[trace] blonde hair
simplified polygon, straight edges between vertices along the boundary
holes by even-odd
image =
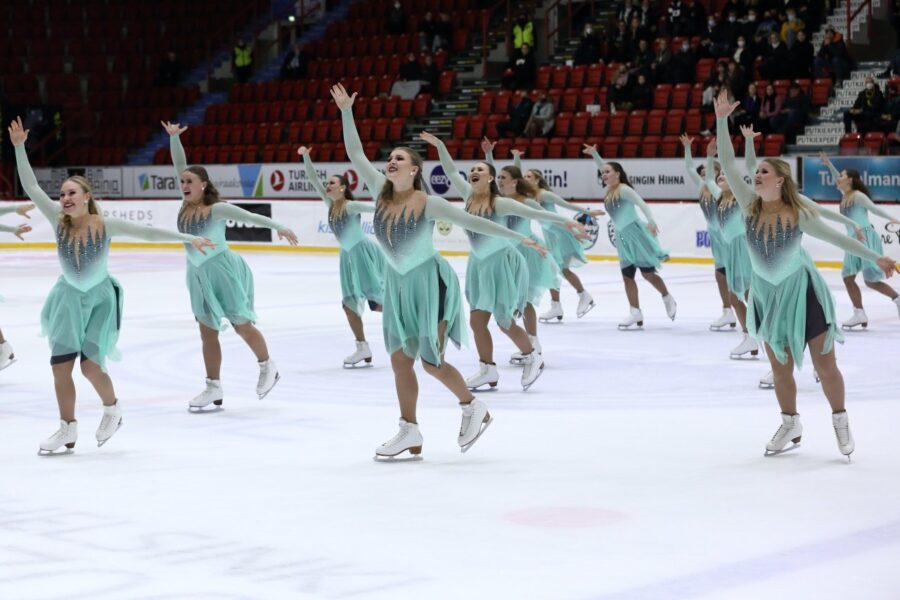
[[[789,164],[785,161],[775,158],[765,158],[760,163],[768,163],[773,169],[777,176],[784,178],[781,187],[781,197],[784,203],[792,209],[794,213],[798,215],[802,212],[808,216],[815,216],[819,213],[814,209],[803,204],[796,184],[792,178]],[[755,219],[759,217],[761,211],[762,201],[761,197],[757,195],[750,205],[748,212],[751,217]]]
[[[70,181],[79,186],[86,195],[89,195],[88,202],[88,214],[100,215],[99,204],[93,194],[91,185],[86,177],[79,175],[75,175],[66,179],[63,183]],[[72,227],[72,217],[60,211],[59,216],[60,223],[67,228]]]
[[[423,159],[420,153],[410,147],[402,146],[398,146],[393,150],[400,150],[406,153],[410,158],[412,164],[417,170],[413,182],[413,189],[428,192],[425,188],[423,172],[424,168]],[[385,178],[383,187],[378,199],[379,203],[382,201],[390,202],[393,198],[394,191],[393,184],[389,179]]]

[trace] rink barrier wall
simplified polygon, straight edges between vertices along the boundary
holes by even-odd
[[[327,212],[324,203],[317,199],[287,201],[244,199],[233,202],[252,211],[268,215],[294,230],[300,241],[300,246],[292,247],[277,238],[277,234],[265,228],[229,223],[226,232],[230,247],[240,251],[319,252],[336,252],[340,249],[327,221]],[[661,245],[671,254],[672,262],[704,264],[712,263],[705,221],[696,201],[653,203],[650,208],[659,227]],[[135,223],[173,229],[181,203],[177,200],[122,200],[100,202],[103,216],[120,218]],[[38,216],[27,222],[34,228],[22,243],[6,235],[0,249],[54,249],[55,233],[48,220]],[[460,227],[437,223],[434,234],[435,246],[443,255],[464,256],[468,254],[469,241]],[[600,228],[597,241],[585,252],[590,260],[616,261],[615,230],[607,216],[599,220]],[[807,235],[805,246],[820,266],[840,266],[844,253],[833,246]],[[900,228],[874,216],[873,221],[882,239],[887,254],[896,257],[900,254]],[[112,247],[123,249],[178,249],[178,244],[131,241],[114,241]],[[374,239],[371,213],[362,216],[362,226],[365,233]],[[5,215],[4,224],[15,224],[26,221],[16,215]],[[900,205],[885,205],[886,210],[900,219]],[[535,232],[540,234],[540,225],[534,224]],[[826,208],[837,209],[836,203]],[[595,202],[584,206],[598,206]]]

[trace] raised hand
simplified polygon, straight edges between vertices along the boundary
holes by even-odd
[[[291,246],[295,246],[299,245],[299,241],[296,235],[292,230],[288,229],[277,230],[277,232],[279,239],[286,239]]]
[[[17,228],[14,234],[17,238],[24,241],[23,234],[30,232],[32,229],[30,225],[24,224],[20,224]]]
[[[737,101],[733,103],[729,102],[727,90],[723,90],[714,100],[715,113],[717,118],[726,118],[733,113],[734,110],[741,104]]]
[[[15,146],[18,146],[24,144],[28,136],[29,130],[25,129],[22,122],[21,117],[17,117],[14,121],[13,120],[8,128],[11,143]]]
[[[161,121],[162,125],[169,136],[180,136],[183,132],[187,130],[187,126],[182,127],[180,124],[167,121]]]
[[[297,152],[301,157],[305,156],[310,155],[312,148],[313,147],[310,147],[302,146],[298,148]]]
[[[356,98],[357,94],[355,91],[352,95],[348,94],[348,93],[342,84],[339,83],[331,88],[331,95],[339,109],[343,110],[351,108]]]
[[[896,270],[898,272],[898,267],[896,261],[886,256],[882,256],[877,260],[877,264],[882,270],[888,278],[892,276]]]
[[[706,153],[707,151],[707,156],[712,157],[716,155],[717,149],[717,141],[715,137],[712,137],[709,142],[707,146]]]
[[[827,166],[831,164],[831,163],[827,155],[824,151],[820,151],[819,153],[819,157],[823,165],[827,167]]]
[[[419,136],[421,140],[422,140],[434,147],[438,147],[441,143],[439,139],[434,135],[426,131],[422,131]]]
[[[523,151],[516,149],[511,149],[510,152],[514,159],[518,157],[520,157],[524,155],[524,151]]]
[[[24,217],[29,219],[31,218],[27,213],[35,208],[35,206],[32,202],[27,204],[24,204],[16,208],[16,214]]]
[[[679,137],[679,138],[683,146],[687,147],[691,147],[694,140],[694,138],[689,136],[685,133]]]
[[[191,244],[196,250],[205,255],[206,253],[204,249],[205,248],[215,249],[215,244],[207,238],[201,237],[194,237]]]
[[[586,144],[583,145],[582,153],[588,156],[592,156],[594,152],[598,151],[597,150],[597,145],[595,144],[592,145]]]
[[[523,245],[531,248],[537,252],[543,257],[547,255],[548,251],[545,247],[539,244],[530,238],[527,238],[523,241]]]
[[[496,145],[496,142],[491,142],[489,138],[486,135],[481,142],[481,149],[486,156],[490,151],[491,153]]]
[[[745,138],[755,139],[761,135],[761,132],[755,132],[752,125],[741,125],[740,130],[742,134]]]

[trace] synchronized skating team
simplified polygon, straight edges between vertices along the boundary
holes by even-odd
[[[400,413],[398,433],[375,449],[375,460],[419,460],[424,443],[416,415],[418,385],[414,367],[416,360],[457,397],[462,412],[458,443],[465,453],[493,421],[486,402],[472,392],[496,387],[499,379],[488,325],[491,317],[518,348],[509,361],[522,366],[521,387],[528,391],[545,369],[537,322],[561,321],[560,287],[563,277],[578,291],[578,318],[593,309],[594,301],[572,269],[586,263],[582,242],[586,235],[583,223],[557,214],[557,205],[584,214],[583,221],[608,214],[616,230],[616,244],[629,310],[620,329],[644,326],[635,277],[638,271],[661,295],[668,317],[675,319],[677,304],[658,271],[668,256],[657,241],[658,229],[650,208],[631,186],[621,163],[603,160],[593,145],[583,151],[595,161],[606,191],[603,210],[590,210],[567,202],[551,190],[539,169],[523,170],[518,151],[512,165],[495,168],[491,141],[484,140],[485,160],[476,162],[464,179],[441,140],[424,131],[420,138],[435,148],[453,187],[466,200],[462,210],[425,189],[422,157],[410,147],[393,148],[383,174],[366,157],[351,112],[356,96],[337,84],[330,92],[341,113],[347,156],[371,192],[375,202],[355,201],[343,174],[319,181],[307,147],[298,148],[308,176],[328,210],[328,221],[340,245],[339,267],[343,309],[356,342],[356,350],[344,360],[344,367],[370,366],[373,358],[361,319],[365,307],[381,312],[384,342],[392,364]],[[743,128],[749,185],[737,165],[726,119],[736,106],[723,97],[716,99],[717,137],[708,145],[705,166],[694,169],[690,137],[683,136],[686,170],[700,191],[699,205],[707,221],[723,313],[709,327],[717,331],[740,324],[745,335],[730,357],[757,356],[763,343],[773,369],[759,383],[775,390],[782,422],[766,447],[766,455],[795,449],[802,436],[793,371],[808,345],[817,378],[831,407],[838,448],[847,458],[855,449],[844,404],[844,381],[835,361],[834,342],[841,339],[832,296],[801,242],[804,232],[845,250],[842,275],[855,311],[843,328],[868,326],[856,277],[861,272],[867,286],[891,298],[900,311],[899,295],[882,280],[898,269],[894,260],[883,255],[881,241],[869,219],[869,213],[899,223],[876,205],[856,170],[838,171],[821,155],[842,195],[839,213],[826,210],[799,193],[787,163],[777,158],[755,159],[752,128]],[[0,208],[24,217],[34,206],[54,227],[62,275],[49,293],[41,313],[42,332],[48,339],[60,421],[58,430],[40,444],[39,454],[70,452],[78,439],[73,374],[76,360],[103,402],[103,415],[95,436],[99,446],[107,442],[123,423],[122,411],[106,368],[106,358],[116,359],[124,295],[122,287],[106,270],[110,239],[118,236],[184,243],[187,255],[187,285],[200,336],[206,374],[205,389],[189,402],[189,411],[214,412],[223,404],[219,334],[230,324],[255,354],[259,365],[258,396],[263,399],[281,378],[261,332],[255,326],[253,276],[246,262],[225,243],[226,219],[267,228],[295,246],[298,238],[288,226],[223,202],[203,166],[189,166],[179,136],[187,128],[164,122],[183,198],[175,232],[102,217],[88,181],[78,176],[64,180],[56,203],[40,189],[23,146],[29,134],[18,118],[8,128],[24,190],[33,202]],[[465,295],[479,363],[479,370],[467,379],[443,358],[448,341],[460,346],[467,336],[459,278],[433,245],[434,221],[455,224],[466,231],[471,249],[465,276]],[[0,331],[0,371],[16,360],[12,347]],[[376,244],[362,232],[359,215],[373,212]],[[535,308],[549,289],[551,308],[538,318]],[[0,225],[0,231],[22,237],[31,227]],[[824,224],[825,218],[847,227],[847,236]],[[543,239],[532,231],[532,220],[540,222]]]

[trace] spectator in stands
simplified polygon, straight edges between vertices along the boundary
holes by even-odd
[[[673,83],[689,83],[694,81],[697,59],[692,50],[688,40],[684,40],[681,45],[678,51],[673,57],[671,63],[671,71]]]
[[[787,59],[787,50],[786,46],[782,41],[778,33],[773,32],[769,34],[769,43],[763,51],[763,60],[759,67],[759,73],[765,79],[769,79],[773,80],[782,78]]]
[[[616,19],[625,23],[630,23],[632,18],[636,16],[640,17],[640,9],[634,4],[633,0],[624,0],[617,9],[616,15]]]
[[[747,86],[747,90],[742,99],[740,107],[733,113],[733,121],[736,126],[752,126],[755,130],[761,131],[759,119],[762,102],[757,92],[757,87],[755,83],[751,83]]]
[[[587,23],[584,27],[582,35],[579,41],[579,45],[575,52],[573,62],[575,66],[592,64],[598,62],[600,55],[600,44],[591,23]]]
[[[718,95],[724,84],[717,82],[713,82],[704,89],[701,99],[701,105],[700,109],[701,113],[710,113],[714,111],[714,100]],[[708,134],[704,131],[704,135]]]
[[[775,10],[765,10],[754,35],[757,45],[763,46],[767,40],[769,40],[771,34],[776,33],[780,36],[780,26]]]
[[[795,79],[805,79],[811,76],[814,58],[814,49],[811,43],[808,39],[804,30],[799,30],[795,41],[788,51],[787,64],[786,70],[788,78]]]
[[[235,78],[241,83],[247,82],[252,74],[254,61],[252,51],[252,47],[248,46],[246,40],[242,38],[233,49],[232,58],[232,65]]]
[[[649,31],[655,32],[657,29],[659,18],[659,12],[655,5],[649,0],[642,0],[639,10],[641,21],[641,25]]]
[[[730,44],[722,27],[718,22],[713,14],[710,14],[707,20],[706,28],[700,36],[704,38],[709,38],[710,42],[710,53],[717,58],[728,55],[730,48]]]
[[[678,36],[689,35],[685,9],[683,0],[670,0],[667,10],[667,18],[666,23],[668,33],[673,36]]]
[[[433,46],[437,32],[437,24],[431,11],[427,11],[424,15],[418,26],[418,33],[420,41],[420,48],[424,50],[429,50],[433,48]]]
[[[725,63],[721,62],[717,62],[714,69],[710,73],[706,80],[703,83],[704,89],[714,86],[720,86],[727,83],[727,69]],[[713,102],[710,99],[710,104]]]
[[[888,84],[886,90],[885,106],[883,110],[879,124],[879,129],[886,133],[890,133],[896,130],[900,119],[900,94],[897,93],[897,86]]]
[[[439,75],[440,75],[438,67],[434,62],[432,54],[426,54],[424,58],[424,63],[420,68],[420,79],[423,83],[421,91],[434,94],[438,87]]]
[[[164,59],[160,62],[157,80],[157,85],[165,87],[176,86],[181,78],[182,67],[174,51],[169,51]]]
[[[797,33],[805,28],[805,25],[803,21],[797,17],[796,9],[789,7],[786,12],[786,21],[781,25],[780,32],[781,40],[786,44],[788,48],[792,47],[796,39]]]
[[[416,54],[412,52],[408,52],[406,63],[401,64],[399,69],[398,78],[402,81],[419,81],[421,78],[421,71]]]
[[[784,133],[787,144],[793,144],[799,131],[807,121],[810,107],[808,98],[799,85],[792,82],[788,90],[788,95],[783,104],[781,113],[769,119],[772,130]]]
[[[743,98],[747,87],[748,81],[746,73],[740,65],[732,59],[727,65],[726,74],[727,80],[727,84],[736,98]]]
[[[499,137],[516,137],[522,135],[525,127],[531,115],[534,104],[529,95],[528,91],[522,90],[519,95],[519,102],[510,102],[508,109],[509,120],[496,123]]]
[[[725,57],[730,55],[733,51],[735,46],[735,42],[739,34],[739,28],[737,22],[737,15],[733,10],[728,16],[725,22],[716,22],[711,14],[709,20],[715,22],[715,27],[711,30],[710,35],[712,42],[711,50],[714,56],[719,57]]]
[[[396,0],[387,11],[385,28],[388,35],[400,35],[405,33],[406,25],[406,16],[403,10],[400,0]]]
[[[529,44],[523,44],[514,54],[508,64],[507,74],[504,77],[504,83],[513,89],[530,89],[534,87],[536,78],[536,64],[535,59]]]
[[[631,19],[628,31],[628,44],[629,60],[635,56],[639,50],[640,41],[645,41],[650,39],[649,31],[641,25],[640,17],[636,15]]]
[[[533,22],[526,12],[522,11],[519,15],[513,28],[513,37],[514,51],[520,50],[524,44],[533,49],[535,42],[535,34]]]
[[[656,47],[651,68],[651,80],[655,83],[665,83],[671,81],[671,73],[669,70],[669,65],[672,60],[672,54],[667,39],[663,37],[659,37],[656,43]]]
[[[885,107],[885,101],[884,96],[872,76],[866,76],[865,81],[865,87],[858,95],[852,107],[845,112],[843,116],[845,133],[851,133],[851,123],[855,123],[858,132],[864,134],[875,129],[879,123]]]
[[[736,62],[743,68],[745,72],[753,72],[755,56],[752,49],[748,47],[746,37],[742,34],[737,37],[735,50],[732,55],[732,59]]]
[[[626,111],[630,111],[632,105],[631,101],[628,71],[626,65],[621,65],[613,79],[613,85],[609,86],[608,93],[608,100],[611,112]]]
[[[648,110],[652,108],[653,90],[645,73],[639,72],[635,83],[631,91],[632,110]]]
[[[878,78],[888,78],[900,76],[900,49],[896,49],[890,61],[886,70],[878,74]]]
[[[524,129],[524,135],[531,138],[538,136],[546,136],[550,134],[553,129],[555,121],[555,109],[552,102],[548,100],[546,92],[541,92],[538,101],[534,104],[529,118]]]
[[[432,49],[435,52],[441,49],[449,49],[452,45],[452,40],[453,30],[449,15],[445,13],[440,13],[438,21],[436,25],[436,33],[434,45]]]
[[[759,116],[760,122],[760,128],[763,133],[768,133],[772,131],[770,123],[772,118],[779,116],[782,112],[784,100],[782,96],[777,95],[773,85],[770,83],[766,85],[764,97],[762,98]]]
[[[307,50],[305,45],[298,43],[294,47],[286,56],[282,64],[280,72],[280,79],[285,80],[299,80],[307,77],[308,65],[313,56]]]
[[[701,35],[707,22],[706,13],[704,6],[696,0],[686,0],[684,3],[685,10],[687,15],[688,27],[687,35]]]
[[[747,47],[753,47],[756,36],[757,29],[759,25],[757,21],[757,9],[751,6],[748,10],[746,18],[741,22],[740,26],[739,35],[743,36],[747,43]]]
[[[633,57],[631,64],[634,71],[648,75],[651,73],[652,65],[654,61],[654,54],[649,45],[648,41],[644,39],[639,40],[637,49]]]
[[[831,76],[834,80],[836,85],[848,77],[852,66],[852,61],[842,36],[830,27],[826,27],[824,40],[814,62],[815,78],[821,78]]]
[[[610,50],[609,62],[625,62],[629,61],[631,57],[630,45],[630,37],[626,25],[624,21],[618,21],[616,25],[616,30],[611,41]]]
[[[696,48],[695,52],[698,59],[713,58],[711,50],[712,42],[711,38],[707,37],[701,37],[700,41]]]

